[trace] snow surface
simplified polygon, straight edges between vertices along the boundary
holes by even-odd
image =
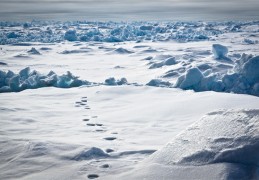
[[[190,177],[193,179],[259,179],[259,173],[258,165],[259,161],[259,138],[258,134],[259,128],[259,110],[247,110],[223,110],[212,112],[208,114],[178,135],[169,143],[164,147],[139,164],[137,170],[128,174],[120,179],[157,179],[161,178],[168,179],[189,179]]]
[[[168,179],[171,175],[177,179],[233,179],[258,178],[258,114],[259,100],[258,47],[259,27],[258,22],[150,22],[118,23],[110,22],[44,22],[35,21],[24,23],[1,22],[0,37],[0,112],[0,150],[0,179],[122,179],[127,178]],[[169,145],[163,146],[170,141]]]

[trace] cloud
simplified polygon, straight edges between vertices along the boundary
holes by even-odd
[[[30,20],[35,19],[58,20],[78,20],[84,19],[93,20],[117,20],[115,21],[126,20],[130,21],[133,20],[248,20],[259,19],[258,9],[259,5],[259,0],[247,0],[245,1],[237,0],[178,0],[101,0],[24,0],[0,0],[0,21],[11,20]]]

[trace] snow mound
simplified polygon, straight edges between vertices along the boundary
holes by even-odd
[[[114,52],[120,54],[129,54],[133,53],[133,52],[123,48],[118,48],[113,51]]]
[[[29,54],[38,55],[42,54],[41,53],[33,47],[32,46],[31,50],[27,51]]]
[[[214,55],[214,58],[217,59],[226,59],[228,51],[228,48],[225,46],[218,44],[213,44],[212,47],[212,51]]]
[[[63,54],[76,54],[83,53],[87,53],[90,51],[88,50],[83,50],[79,49],[81,50],[77,49],[79,50],[65,50],[60,53]]]
[[[175,61],[175,57],[170,57],[160,62],[153,63],[149,68],[149,69],[153,69],[158,68],[165,66],[169,66],[177,64],[176,59]]]
[[[214,163],[238,163],[247,165],[258,166],[259,162],[259,121],[258,123],[259,115],[259,110],[231,110],[227,111],[223,110],[210,113],[189,127],[182,133],[176,137],[173,141],[167,144],[164,148],[153,155],[148,161],[155,163],[160,163],[166,165],[171,165],[175,164],[180,165],[204,165]]]
[[[11,71],[6,72],[4,71],[0,71],[0,93],[7,92],[17,92],[22,91],[26,89],[33,89],[45,87],[54,87],[63,88],[78,87],[84,85],[90,85],[91,83],[87,81],[84,81],[79,79],[70,72],[69,71],[65,74],[60,76],[55,73],[56,72],[51,71],[46,75],[44,75],[36,71],[31,71],[29,67],[23,69],[17,74]]]
[[[125,179],[158,179],[162,177],[172,179],[259,179],[258,171],[259,157],[259,121],[259,110],[221,110],[215,112],[209,113],[200,120],[187,128],[187,129],[177,136],[169,143],[165,147],[151,155],[150,157],[140,164],[136,170],[127,174]]]
[[[109,157],[109,154],[105,153],[102,149],[94,147],[91,148],[86,150],[84,150],[82,151],[73,158],[71,159],[78,161],[86,160],[95,159],[105,158]]]
[[[153,79],[146,84],[148,86],[163,87],[171,87],[171,83],[166,81],[162,81],[161,79]]]

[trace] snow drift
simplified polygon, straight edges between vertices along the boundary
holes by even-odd
[[[168,179],[227,179],[259,179],[258,169],[259,159],[259,121],[259,110],[221,110],[215,112],[209,113],[200,120],[190,126],[183,132],[177,136],[163,148],[152,155],[141,164],[138,166],[137,170],[122,177],[128,177],[125,179]]]

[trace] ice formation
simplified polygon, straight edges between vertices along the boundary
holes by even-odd
[[[180,76],[174,86],[175,87],[183,89],[192,89],[196,91],[208,91],[227,92],[231,92],[245,94],[250,94],[254,95],[259,96],[259,56],[255,56],[243,54],[241,58],[237,62],[231,73],[221,75],[217,73],[209,73],[209,71],[205,71],[203,74],[198,68],[192,68],[187,71],[184,75]]]
[[[214,55],[215,59],[223,59],[227,57],[228,49],[227,47],[219,44],[213,44],[212,47],[212,51]]]
[[[171,83],[166,81],[164,81],[160,79],[153,79],[146,84],[146,85],[150,86],[161,87],[170,87],[171,85]]]
[[[44,75],[36,71],[31,71],[29,67],[23,69],[17,74],[9,70],[8,72],[2,71],[0,71],[0,93],[5,92],[18,92],[27,89],[34,89],[44,87],[54,87],[65,88],[76,87],[84,85],[90,85],[91,83],[87,81],[84,81],[79,79],[70,72],[69,71],[65,74],[60,76],[55,73],[56,72],[51,71],[46,75]]]
[[[62,23],[58,22],[53,22],[34,21],[25,23],[13,22],[0,22],[0,26],[4,28],[8,28],[8,31],[2,31],[0,34],[0,44],[13,44],[25,42],[42,42],[47,43],[64,41],[62,40],[88,42],[92,41],[105,42],[114,42],[133,41],[140,42],[145,40],[150,41],[164,41],[175,40],[181,42],[213,40],[214,36],[228,32],[241,32],[243,27],[250,24],[255,24],[259,22],[220,22],[216,23],[214,22],[210,23],[198,22],[173,22],[159,23],[137,22],[128,23],[102,22],[90,22],[86,21],[66,22]],[[221,29],[223,25],[226,29]]]
[[[127,79],[126,78],[122,78],[117,80],[113,77],[109,78],[105,80],[105,85],[113,86],[120,85],[124,85],[128,84]]]

